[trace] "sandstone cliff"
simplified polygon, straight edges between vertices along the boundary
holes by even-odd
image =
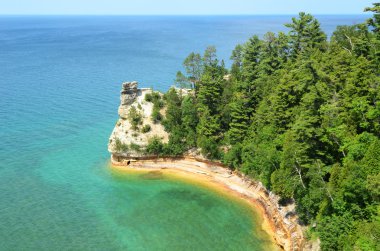
[[[301,226],[298,225],[294,202],[285,207],[278,204],[279,198],[263,187],[261,183],[254,181],[237,171],[233,172],[225,166],[219,163],[209,161],[200,155],[196,148],[189,151],[182,157],[176,157],[160,158],[146,154],[145,148],[153,137],[159,137],[164,143],[168,141],[168,135],[161,123],[155,123],[152,119],[153,103],[146,100],[146,95],[153,95],[153,90],[145,88],[139,90],[137,82],[128,82],[122,84],[121,98],[121,102],[118,110],[119,118],[111,135],[109,140],[108,149],[111,154],[111,161],[114,166],[128,166],[133,168],[152,169],[169,169],[183,171],[209,177],[211,181],[215,181],[225,186],[229,189],[252,201],[262,209],[265,217],[272,229],[271,231],[276,243],[284,250],[305,250],[305,244]],[[147,126],[151,127],[149,131],[142,129]],[[188,95],[190,90],[186,90],[184,94]],[[165,114],[164,109],[161,109],[160,113]],[[163,94],[155,93],[155,96]]]
[[[138,89],[138,82],[127,82],[122,84],[121,96],[120,97],[121,102],[118,110],[119,118],[109,139],[108,150],[113,156],[128,157],[138,157],[147,156],[144,151],[150,139],[157,137],[161,138],[163,142],[168,142],[168,135],[163,126],[159,123],[155,123],[152,119],[153,103],[145,100],[146,95],[152,95],[153,90],[149,88],[144,88]],[[158,96],[163,94],[157,93]]]

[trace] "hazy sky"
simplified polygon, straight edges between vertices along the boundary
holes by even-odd
[[[360,14],[366,6],[370,6],[372,2],[379,2],[376,0],[0,0],[0,14],[98,14],[102,15],[110,14],[114,15],[118,14],[133,15],[194,15],[208,15],[228,14],[232,15],[241,14],[294,14],[303,11],[315,14]]]

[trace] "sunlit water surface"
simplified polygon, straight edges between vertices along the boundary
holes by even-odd
[[[282,25],[291,19],[285,16],[265,17],[46,17],[0,17],[0,246],[1,250],[266,250],[269,238],[260,231],[259,223],[246,206],[206,188],[164,176],[154,179],[144,175],[128,175],[115,172],[108,168],[107,141],[117,118],[117,111],[121,81],[139,80],[142,87],[152,87],[163,91],[167,90],[186,55],[193,51],[202,52],[207,45],[216,45],[220,57],[229,65],[228,59],[231,51],[237,43],[243,43],[253,34],[263,35],[267,30],[276,31],[285,30]],[[364,16],[321,16],[320,21],[329,35],[338,24],[354,24],[365,20]]]

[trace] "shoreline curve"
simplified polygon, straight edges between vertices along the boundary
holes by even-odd
[[[267,232],[273,239],[275,244],[283,250],[303,250],[304,244],[304,239],[301,226],[297,222],[297,217],[294,211],[294,204],[286,206],[279,206],[279,197],[270,192],[259,182],[257,182],[237,171],[232,171],[222,164],[190,156],[180,157],[153,157],[129,158],[111,155],[111,161],[112,167],[122,171],[125,170],[143,170],[148,171],[157,170],[180,174],[191,174],[195,180],[199,178],[214,183],[246,201],[255,208],[263,219],[263,230]]]

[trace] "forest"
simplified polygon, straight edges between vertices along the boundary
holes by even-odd
[[[152,139],[147,148],[147,152],[168,155],[180,155],[192,148],[201,148],[202,154],[211,159],[222,161],[232,169],[238,170],[263,183],[268,189],[281,196],[283,204],[294,199],[301,223],[308,226],[307,239],[321,239],[321,250],[380,250],[380,34],[380,2],[364,10],[373,13],[367,22],[350,26],[338,26],[330,38],[323,32],[318,21],[311,14],[301,13],[287,23],[288,33],[267,33],[261,38],[253,36],[244,44],[236,46],[231,55],[232,65],[230,69],[226,68],[223,61],[218,60],[215,47],[209,46],[203,54],[191,53],[184,61],[184,73],[178,72],[175,82],[180,87],[193,89],[192,95],[183,95],[172,87],[164,96],[164,104],[157,98],[152,99],[156,107],[154,119],[162,122],[170,134],[169,143],[163,144],[158,138]],[[165,105],[166,115],[159,114],[159,107]]]

